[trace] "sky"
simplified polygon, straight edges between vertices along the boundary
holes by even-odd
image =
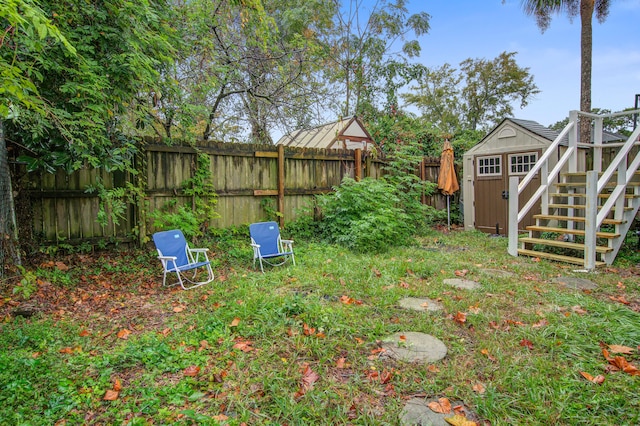
[[[579,110],[580,88],[580,20],[577,16],[572,23],[566,14],[554,16],[548,29],[543,34],[538,27],[535,18],[527,15],[522,11],[521,0],[458,0],[407,0],[410,13],[423,11],[431,15],[429,33],[419,38],[422,50],[419,62],[430,67],[438,67],[448,63],[457,68],[460,62],[468,58],[494,59],[502,52],[517,52],[515,59],[519,66],[528,68],[540,92],[523,110],[517,105],[514,110],[514,117],[522,119],[533,120],[547,127],[567,117],[570,110]],[[614,112],[633,107],[636,94],[640,94],[640,0],[611,0],[609,15],[602,25],[594,18],[593,35],[592,108],[608,109]]]

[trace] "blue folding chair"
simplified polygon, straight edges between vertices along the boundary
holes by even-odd
[[[254,269],[258,259],[261,270],[264,274],[263,262],[273,266],[280,266],[290,260],[295,266],[295,259],[293,249],[293,240],[282,240],[277,222],[266,222],[254,223],[249,226],[251,241],[251,246],[254,252],[253,259],[253,263]]]
[[[185,290],[191,289],[208,283],[214,280],[214,276],[211,265],[207,255],[208,248],[190,249],[181,230],[170,230],[153,234],[153,238],[158,254],[158,258],[161,262],[163,267],[163,286],[171,286],[179,284]],[[178,280],[176,283],[166,285],[167,274],[176,273]],[[203,276],[206,272],[206,280],[198,279],[199,272]],[[189,283],[185,287],[185,282]]]

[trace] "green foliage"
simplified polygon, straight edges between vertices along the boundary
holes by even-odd
[[[377,252],[386,250],[391,246],[404,244],[409,241],[414,230],[412,226],[412,218],[399,207],[401,200],[398,196],[396,187],[385,181],[366,178],[359,182],[349,178],[345,178],[340,186],[335,188],[335,193],[319,196],[318,202],[323,214],[321,227],[324,237],[333,242],[340,244],[353,250],[362,252],[373,251]]]
[[[275,205],[276,203],[275,199],[271,198],[263,198],[260,202],[260,207],[265,211],[266,217],[270,220],[276,220],[281,217],[283,217],[282,213],[278,211]]]
[[[389,147],[388,155],[389,159],[385,167],[385,174],[383,179],[395,187],[396,193],[402,207],[403,211],[407,214],[411,224],[415,229],[419,229],[425,224],[424,220],[426,207],[421,201],[423,195],[430,196],[435,190],[438,184],[431,182],[422,180],[416,173],[416,165],[420,163],[424,156],[422,148],[418,140],[411,139],[404,139]]]
[[[30,98],[41,100],[39,109],[21,101],[25,108],[6,126],[9,135],[28,150],[31,168],[76,170],[87,165],[122,170],[130,165],[134,145],[126,134],[128,117],[147,113],[140,109],[136,98],[154,84],[159,64],[171,61],[172,43],[172,32],[167,24],[171,10],[162,2],[134,2],[119,0],[109,0],[98,2],[46,0],[39,2],[42,14],[53,18],[34,22],[30,28],[36,28],[41,38],[44,33],[40,29],[45,22],[55,27],[67,43],[35,43],[33,34],[27,29],[11,33],[11,49],[1,49],[2,61],[16,64],[30,79],[32,86],[23,85]],[[17,1],[23,5],[33,5],[31,1]],[[55,35],[52,29],[46,35]]]
[[[183,182],[183,188],[184,194],[191,197],[192,202],[190,206],[186,205],[177,206],[177,202],[175,199],[167,203],[160,209],[154,211],[149,215],[153,221],[153,226],[160,230],[181,229],[187,238],[194,239],[203,235],[208,227],[211,220],[220,217],[215,210],[217,198],[212,182],[212,174],[210,168],[210,157],[205,154],[198,154],[196,159],[197,163],[192,177]]]
[[[433,123],[446,133],[454,133],[464,129],[487,129],[505,117],[514,115],[512,103],[519,102],[520,107],[525,107],[528,103],[539,91],[528,68],[521,68],[515,61],[516,52],[504,52],[492,60],[469,58],[461,62],[459,71],[447,64],[424,73],[417,86],[412,88],[412,92],[402,96],[409,104],[417,106],[423,113],[426,119]]]
[[[28,300],[31,296],[31,295],[37,291],[37,275],[32,271],[28,271],[23,267],[17,264],[17,267],[23,277],[19,280],[19,284],[14,287],[12,292],[15,294],[20,295],[24,300]]]

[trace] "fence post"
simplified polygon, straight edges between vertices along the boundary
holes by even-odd
[[[285,205],[284,207],[285,184],[285,174],[284,167],[285,163],[284,150],[284,145],[280,144],[278,146],[278,210],[279,214],[278,219],[280,227],[284,227],[284,213]]]
[[[360,148],[356,148],[354,154],[354,160],[355,164],[354,169],[354,177],[356,181],[361,181],[362,177],[362,151]]]
[[[421,183],[424,183],[426,180],[426,163],[424,155],[423,157],[419,164],[420,170],[420,175]],[[421,204],[427,204],[427,198],[426,194],[423,189],[421,196]]]

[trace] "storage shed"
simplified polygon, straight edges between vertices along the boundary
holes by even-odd
[[[504,119],[477,144],[463,155],[463,170],[464,226],[466,230],[477,229],[484,232],[503,235],[508,235],[508,201],[509,177],[514,176],[524,177],[559,134],[559,132],[548,128],[534,121],[511,118]],[[521,195],[519,206],[529,199],[539,186],[540,180],[537,176],[528,187],[527,193]],[[541,212],[539,205],[532,209],[524,220],[520,222],[521,230],[534,223],[533,215]],[[603,132],[603,144],[622,140],[619,135]],[[586,149],[579,158],[579,169],[583,170],[587,160]],[[551,167],[555,165],[564,151],[562,146],[551,160]]]
[[[307,148],[342,149],[353,150],[360,148],[364,151],[370,151],[374,144],[373,140],[360,119],[354,116],[349,118],[342,119],[323,125],[307,129],[301,129],[285,135],[280,138],[276,143],[278,145]]]

